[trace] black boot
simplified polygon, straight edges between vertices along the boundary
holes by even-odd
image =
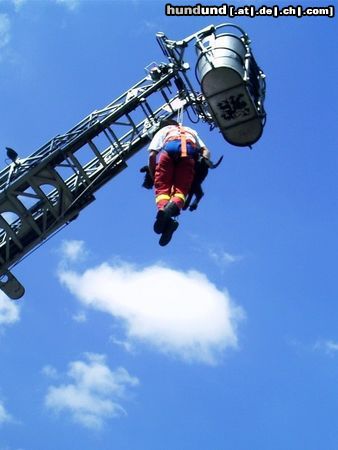
[[[170,241],[173,235],[173,234],[177,229],[179,225],[179,223],[175,220],[171,218],[170,219],[170,220],[163,232],[159,241],[159,245],[162,246],[166,246]]]
[[[158,211],[155,222],[153,228],[155,233],[158,234],[162,234],[169,223],[171,218],[177,216],[181,213],[179,208],[174,202],[170,201],[166,205],[163,209]]]
[[[156,216],[156,218],[155,222],[153,226],[154,232],[157,234],[161,234],[164,230],[168,223],[170,219],[170,217],[164,210],[159,210]]]
[[[171,201],[169,202],[168,202],[164,209],[166,215],[167,215],[170,217],[175,217],[179,215],[180,213],[180,209],[175,202]]]

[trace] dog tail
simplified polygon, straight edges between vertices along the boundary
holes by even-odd
[[[214,164],[214,163],[209,167],[212,169],[214,169],[218,167],[222,161],[223,160],[223,156],[221,156],[219,160],[218,159],[217,163]]]

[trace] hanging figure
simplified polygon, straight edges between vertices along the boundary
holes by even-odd
[[[149,146],[149,171],[151,176],[154,180],[156,203],[158,211],[154,225],[154,232],[161,235],[159,242],[161,246],[167,245],[178,227],[178,223],[176,219],[184,205],[193,181],[195,162],[200,155],[209,160],[210,156],[210,152],[194,130],[188,127],[183,126],[173,119],[163,119],[160,124],[160,128],[154,136]]]

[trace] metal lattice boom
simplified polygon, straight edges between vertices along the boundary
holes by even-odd
[[[80,211],[96,199],[94,194],[100,187],[127,167],[126,161],[145,146],[157,130],[161,119],[174,117],[190,107],[196,117],[209,124],[211,128],[218,126],[226,139],[231,142],[224,130],[236,128],[241,133],[248,104],[257,123],[262,127],[265,116],[263,105],[265,88],[263,72],[257,66],[250,50],[248,37],[237,25],[223,24],[216,27],[211,25],[180,41],[171,41],[162,33],[157,33],[157,40],[168,62],[147,66],[147,76],[104,108],[93,112],[65,134],[56,136],[27,158],[20,158],[13,149],[7,149],[12,163],[0,172],[0,288],[12,299],[20,298],[24,292],[24,288],[9,270],[30,252],[79,215]],[[196,92],[187,74],[190,65],[184,61],[185,51],[193,39],[199,56],[197,61],[202,61],[202,76],[212,78],[218,70],[227,75],[223,78],[232,78],[232,60],[239,66],[238,86],[231,86],[218,75],[212,85],[217,90],[207,95],[203,80],[198,80],[203,94]],[[240,32],[240,37],[227,33],[220,39],[214,34],[222,27],[231,27]],[[234,40],[244,48],[245,58],[240,61],[240,54],[231,46]],[[233,145],[242,145],[238,140]],[[221,45],[213,44],[222,41]]]
[[[95,199],[94,194],[100,187],[127,167],[126,161],[149,142],[151,136],[150,131],[158,126],[160,118],[173,116],[177,111],[176,103],[187,105],[190,101],[187,92],[181,91],[173,96],[170,91],[171,79],[180,80],[177,68],[167,65],[158,70],[156,80],[146,77],[106,107],[91,114],[65,134],[56,136],[28,158],[14,161],[0,173],[0,276],[5,276],[0,286],[11,298],[20,297],[23,293],[21,286],[9,271],[14,264],[61,227],[77,217],[80,211]],[[154,109],[149,98],[153,99],[155,92],[162,105]],[[88,162],[83,163],[80,156],[85,151]],[[65,178],[66,173],[71,175]]]

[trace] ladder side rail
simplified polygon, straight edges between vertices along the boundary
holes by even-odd
[[[165,74],[158,81],[150,83],[147,77],[135,86],[140,86],[146,79],[147,83],[139,93],[130,99],[127,98],[129,90],[122,97],[126,97],[125,103],[121,104],[112,111],[109,106],[99,112],[95,112],[89,115],[69,131],[63,135],[58,135],[35,152],[23,161],[22,170],[21,174],[20,167],[16,168],[19,176],[30,170],[38,164],[40,160],[52,154],[57,153],[58,157],[62,159],[62,155],[61,150],[65,151],[70,145],[74,152],[77,144],[79,149],[90,137],[93,138],[101,131],[126,113],[135,109],[144,98],[148,97],[165,85],[175,76],[176,70],[171,69]],[[0,172],[0,191],[6,189],[11,181],[10,176],[15,177],[15,171],[11,175],[11,171],[14,163]]]

